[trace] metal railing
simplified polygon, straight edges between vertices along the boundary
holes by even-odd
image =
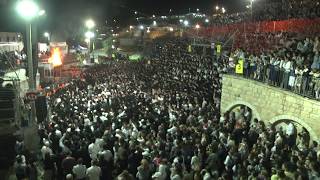
[[[315,73],[309,70],[305,69],[294,69],[287,73],[284,69],[268,64],[270,65],[259,65],[243,67],[243,73],[236,73],[234,67],[229,67],[227,74],[239,76],[252,80],[267,84],[271,86],[280,88],[283,90],[289,91],[296,94],[312,99],[320,101],[320,73]]]

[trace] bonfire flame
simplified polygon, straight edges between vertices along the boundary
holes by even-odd
[[[61,59],[62,56],[59,48],[54,48],[52,54],[53,55],[49,58],[48,62],[52,64],[53,64],[54,68],[55,67],[62,65],[62,60],[61,62],[62,57]]]

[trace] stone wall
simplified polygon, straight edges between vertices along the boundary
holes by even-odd
[[[275,123],[281,120],[292,120],[304,127],[308,130],[312,139],[319,140],[320,134],[320,101],[311,100],[287,91],[281,90],[280,88],[272,87],[262,83],[235,76],[228,75],[224,75],[223,79],[221,110],[222,113],[231,109],[239,105],[245,105],[252,109],[253,117],[262,120],[266,123]]]

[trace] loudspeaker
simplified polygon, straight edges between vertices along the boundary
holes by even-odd
[[[47,115],[47,108],[46,97],[44,96],[38,96],[35,101],[36,111],[37,120],[38,122],[42,122],[46,119]]]

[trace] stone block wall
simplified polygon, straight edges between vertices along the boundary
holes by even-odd
[[[236,76],[228,75],[224,75],[223,78],[222,94],[221,107],[221,113],[225,112],[239,105],[245,105],[252,109],[253,117],[262,120],[266,123],[275,123],[281,120],[292,120],[306,128],[309,132],[312,139],[319,140],[320,134],[320,102],[306,98],[296,94],[262,83]]]

